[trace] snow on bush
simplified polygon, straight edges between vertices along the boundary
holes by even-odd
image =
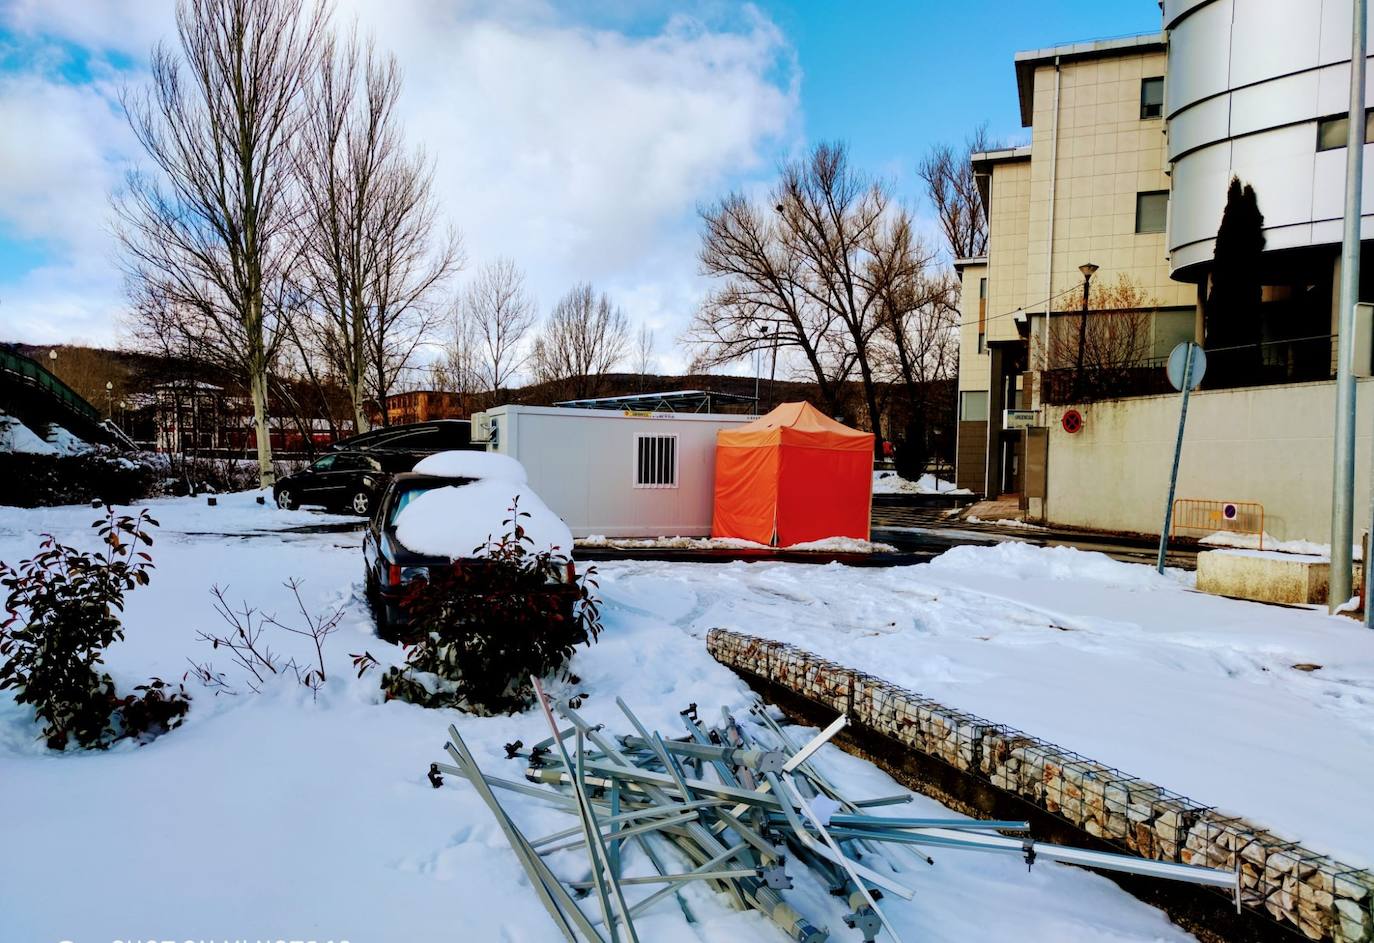
[[[0,416],[0,452],[54,455],[59,452],[54,446],[48,443],[18,420],[9,416]]]
[[[509,531],[512,505],[518,500],[520,512],[530,515],[520,520],[532,550],[571,553],[574,540],[566,524],[525,484],[509,480],[489,479],[427,491],[410,502],[402,511],[397,521],[396,538],[405,547],[416,553],[458,559],[486,555],[487,545]]]
[[[81,455],[92,451],[93,447],[60,425],[53,425],[50,430],[50,445],[55,453],[63,455]]]
[[[427,475],[481,479],[496,479],[524,483],[528,481],[526,470],[518,460],[504,454],[459,450],[436,453],[423,459],[414,466],[414,472]]]
[[[49,534],[43,537],[37,555],[14,566],[0,562],[0,585],[8,591],[4,606],[7,617],[0,625],[0,690],[13,690],[16,703],[31,705],[36,719],[43,723],[42,736],[49,748],[63,751],[73,738],[80,747],[102,749],[121,738],[147,739],[179,726],[190,704],[186,694],[156,677],[134,689],[140,693],[118,697],[112,676],[100,669],[106,648],[124,639],[123,616],[125,594],[150,582],[151,556],[142,548],[153,543],[148,531],[157,524],[144,509],[137,516],[117,515],[112,511],[93,525],[106,549],[93,553],[62,544]]]
[[[874,472],[873,494],[942,494],[967,495],[972,493],[968,488],[956,488],[954,484],[930,474],[924,474],[915,482],[903,478],[893,473],[885,472]]]

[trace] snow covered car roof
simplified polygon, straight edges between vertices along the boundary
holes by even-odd
[[[528,480],[527,473],[519,461],[504,454],[466,450],[451,450],[434,454],[419,461],[413,468],[414,473],[451,478],[498,479],[525,484]]]
[[[571,557],[574,540],[566,524],[522,481],[488,478],[464,484],[447,485],[425,491],[406,504],[396,520],[395,537],[397,542],[414,553],[456,560],[484,555],[485,546],[513,529],[511,509],[518,501],[521,525],[532,542],[529,546],[534,552],[546,550]]]

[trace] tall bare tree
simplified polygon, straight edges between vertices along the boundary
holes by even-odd
[[[121,98],[131,126],[153,166],[153,174],[132,173],[114,202],[124,266],[132,284],[146,286],[166,300],[166,309],[177,314],[167,326],[194,343],[200,355],[231,368],[246,380],[253,408],[260,482],[267,486],[273,479],[268,409],[268,372],[282,338],[281,320],[292,315],[298,303],[288,285],[299,252],[290,226],[294,213],[290,143],[302,120],[303,92],[327,25],[328,5],[300,0],[179,0],[176,11],[178,50],[159,43],[151,55],[151,86],[141,92],[126,90]]]
[[[1059,299],[1050,322],[1050,346],[1054,356],[1045,373],[1045,399],[1053,403],[1102,400],[1141,391],[1154,391],[1150,383],[1158,379],[1158,370],[1147,369],[1152,347],[1152,328],[1158,305],[1158,301],[1126,273],[1119,273],[1115,281],[1104,279],[1091,285],[1087,314],[1082,313],[1081,302],[1071,295]]]
[[[652,372],[655,359],[655,331],[642,321],[635,335],[633,355],[634,361],[634,368],[640,379],[640,391],[643,392],[648,375]]]
[[[453,332],[454,341],[471,345],[471,369],[476,387],[483,391],[495,391],[508,387],[528,358],[522,345],[535,320],[534,302],[526,288],[524,275],[511,259],[500,258],[481,269],[468,287],[456,309],[457,316],[467,323]]]
[[[692,368],[705,371],[741,360],[773,344],[798,355],[815,378],[825,410],[832,415],[840,412],[840,389],[853,363],[831,329],[836,317],[827,307],[815,304],[802,288],[803,262],[793,245],[783,240],[781,213],[757,206],[741,193],[734,191],[700,212],[704,227],[699,258],[701,272],[721,283],[707,294],[684,337],[696,350]]]
[[[547,319],[533,345],[531,361],[536,381],[560,384],[568,398],[585,398],[600,393],[602,377],[625,357],[629,346],[629,327],[624,311],[613,307],[605,294],[597,295],[590,284],[579,283],[561,298]]]
[[[971,159],[973,154],[987,151],[995,147],[988,135],[987,125],[977,127],[965,140],[962,146],[943,144],[933,146],[918,166],[918,172],[926,186],[926,191],[953,258],[957,259],[982,257],[987,251],[987,227]]]
[[[432,294],[460,264],[461,250],[456,236],[451,233],[437,240],[437,208],[431,192],[431,168],[421,153],[407,152],[395,112],[403,83],[395,56],[380,54],[354,32],[340,40],[330,33],[322,44],[309,89],[307,115],[295,149],[304,207],[300,220],[305,263],[304,280],[314,313],[306,335],[322,350],[349,392],[356,426],[366,429],[368,395],[383,402],[439,318]]]

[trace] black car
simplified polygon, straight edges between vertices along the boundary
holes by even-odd
[[[428,579],[433,570],[469,566],[480,566],[487,562],[479,558],[452,559],[415,553],[401,545],[396,538],[396,524],[402,510],[419,495],[436,488],[468,485],[475,479],[444,477],[412,473],[394,475],[376,504],[364,537],[363,546],[366,595],[375,615],[379,636],[389,642],[402,638],[408,620],[401,604],[409,584],[416,579]],[[570,560],[565,566],[549,574],[547,588],[550,593],[563,597],[560,603],[570,619],[577,594],[575,566]]]
[[[335,442],[329,447],[331,451],[353,451],[407,453],[419,458],[442,451],[475,449],[484,450],[484,445],[471,443],[471,426],[469,421],[449,419],[381,427]]]
[[[392,474],[413,469],[416,458],[404,453],[371,453],[351,452],[329,452],[302,470],[278,479],[273,486],[274,498],[279,508],[292,510],[303,505],[319,505],[336,510],[347,510],[366,517],[371,511],[377,498]]]

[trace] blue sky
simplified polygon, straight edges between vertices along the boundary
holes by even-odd
[[[542,311],[574,280],[590,279],[656,332],[662,367],[672,369],[683,361],[673,344],[706,286],[695,272],[696,206],[732,187],[765,186],[777,161],[819,139],[845,139],[858,166],[892,180],[903,199],[920,204],[914,165],[933,141],[957,141],[984,119],[996,139],[1021,137],[1011,56],[1019,49],[1158,29],[1160,17],[1155,0],[1031,2],[1012,0],[825,2],[697,3],[494,0],[340,0],[340,16],[354,18],[399,56],[408,81],[402,112],[410,139],[431,154],[446,218],[464,233],[471,270],[498,255],[510,255],[525,270]],[[108,227],[108,192],[139,157],[116,106],[120,83],[140,83],[148,47],[170,29],[170,5],[152,0],[0,0],[0,240],[0,340],[118,342],[122,298]]]

